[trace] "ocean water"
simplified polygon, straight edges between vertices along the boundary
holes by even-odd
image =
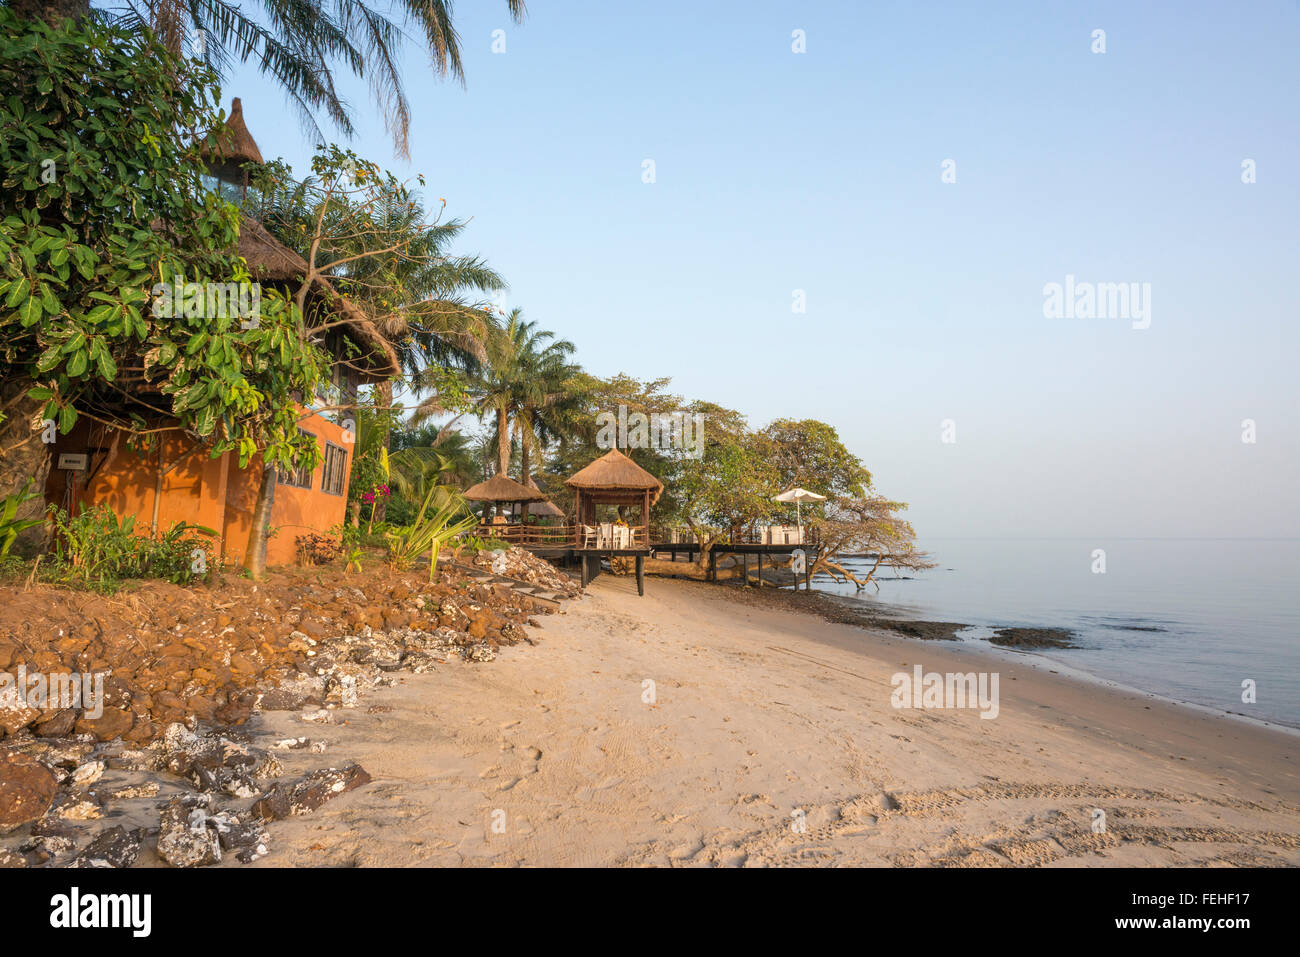
[[[1076,648],[1032,652],[1093,676],[1178,700],[1300,728],[1300,539],[1247,540],[1201,539],[934,539],[918,543],[940,565],[926,572],[878,571],[879,588],[862,591],[818,577],[814,589],[859,598],[886,616],[964,622],[976,627],[959,635],[963,639],[987,644],[991,625],[1061,627],[1074,630]],[[1255,681],[1256,703],[1242,703],[1243,680]],[[1095,548],[1105,551],[1105,573],[1093,573]],[[862,568],[866,560],[846,559],[846,567]]]

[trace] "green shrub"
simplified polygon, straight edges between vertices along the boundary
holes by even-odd
[[[0,503],[0,558],[6,558],[19,533],[43,523],[44,518],[24,519],[16,519],[16,513],[22,504],[34,498],[39,494],[30,490],[34,480],[29,478],[22,491],[5,497]]]
[[[405,568],[429,551],[430,565],[429,580],[433,579],[441,546],[475,527],[478,522],[473,515],[468,515],[464,499],[456,491],[436,486],[430,489],[422,504],[415,521],[411,525],[391,530],[388,534],[390,564],[395,568]],[[439,504],[431,515],[428,510],[436,500]]]
[[[113,591],[124,579],[157,578],[183,585],[206,575],[213,557],[207,544],[196,538],[195,534],[216,535],[211,529],[183,522],[176,523],[157,540],[134,535],[136,516],[118,517],[106,504],[88,508],[84,506],[74,518],[61,508],[52,510],[56,530],[53,566],[64,579],[82,586],[103,591]]]

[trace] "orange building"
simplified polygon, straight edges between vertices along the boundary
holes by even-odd
[[[204,443],[179,429],[165,432],[152,450],[134,450],[128,433],[82,418],[68,434],[59,436],[51,448],[51,467],[45,488],[47,502],[75,514],[85,505],[108,504],[119,516],[136,515],[135,531],[140,534],[162,534],[179,521],[205,526],[217,533],[216,551],[226,563],[242,565],[263,470],[260,455],[241,470],[235,451],[212,457]],[[344,522],[353,449],[350,435],[338,422],[304,409],[300,429],[315,436],[322,452],[322,462],[313,472],[279,473],[275,489],[266,559],[268,565],[293,563],[297,555],[297,537],[308,532],[323,532]],[[308,297],[307,310],[328,310],[341,321],[325,338],[325,347],[337,357],[332,380],[352,399],[359,385],[387,380],[400,372],[394,349],[356,307],[319,280]],[[306,261],[273,238],[260,224],[244,219],[238,247],[256,281],[296,290],[307,270]],[[214,151],[207,154],[211,174],[226,186],[238,187],[245,163],[262,163],[261,154],[244,125],[238,98]],[[154,420],[150,428],[166,428],[176,420]]]

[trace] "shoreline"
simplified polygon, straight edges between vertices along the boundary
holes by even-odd
[[[643,598],[630,578],[602,574],[583,597],[540,624],[537,645],[514,645],[485,667],[450,666],[402,678],[340,724],[317,728],[334,752],[360,762],[375,780],[307,816],[281,822],[270,857],[251,865],[686,866],[827,865],[910,866],[1300,866],[1300,790],[1294,735],[1083,682],[952,642],[922,642],[827,621],[805,613],[739,605],[708,585],[648,578]],[[969,709],[896,709],[890,705],[890,674],[922,665],[928,670],[968,670],[980,661],[1002,673],[1000,714],[992,721]],[[297,714],[262,714],[259,734],[304,734]],[[1098,811],[1108,826],[1094,831]]]
[[[1020,647],[954,636],[909,634],[900,630],[903,636],[922,641],[940,641],[949,647],[964,647],[975,653],[993,656],[1023,656],[1022,660],[1036,667],[1059,670],[1073,680],[1121,691],[1136,697],[1149,698],[1206,715],[1237,720],[1249,725],[1278,731],[1300,737],[1300,726],[1223,709],[1148,690],[1097,674],[1050,656],[1053,647]],[[946,631],[948,626],[960,624],[921,619],[890,619],[871,613],[867,607],[858,608],[859,599],[831,592],[812,591],[813,602],[809,603],[805,594],[774,587],[746,591],[764,595],[756,604],[771,596],[771,604],[793,613],[814,615],[834,623],[844,624],[870,631],[880,627],[878,622],[885,620],[920,626],[931,626],[937,631]],[[727,583],[714,586],[722,597],[743,604],[751,603],[739,586]],[[843,613],[828,618],[823,603]],[[957,628],[982,627],[996,630],[997,626],[963,625]],[[1070,630],[1045,628],[1036,630]]]

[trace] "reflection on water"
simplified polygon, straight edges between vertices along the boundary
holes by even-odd
[[[878,573],[879,588],[859,592],[821,577],[814,583],[818,590],[859,597],[884,615],[965,622],[979,626],[1067,627],[1075,631],[1077,648],[1041,653],[1096,676],[1182,700],[1300,727],[1300,605],[1296,585],[1300,570],[1300,540],[1094,540],[932,539],[921,543],[939,564],[934,570],[895,577],[886,569]],[[1256,704],[1242,703],[1242,683],[1249,678],[1256,682]],[[1094,550],[1105,550],[1105,573],[1094,573]],[[961,636],[985,641],[991,632],[985,627]],[[869,562],[846,558],[846,567],[864,571]]]

